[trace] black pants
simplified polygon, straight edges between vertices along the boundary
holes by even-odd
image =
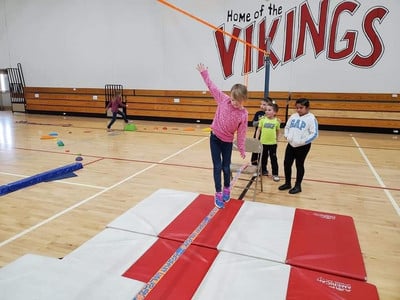
[[[292,167],[294,161],[296,161],[296,170],[297,168],[296,181],[295,185],[300,187],[304,176],[305,170],[304,165],[306,157],[311,147],[311,143],[306,145],[298,147],[293,147],[288,143],[285,152],[284,165],[285,179],[285,183],[291,185]]]
[[[125,122],[126,123],[128,123],[128,120],[124,112],[119,110],[117,112],[113,112],[112,118],[107,127],[108,128],[110,129],[112,125],[113,125],[117,118],[118,113],[120,115],[121,115]]]
[[[258,165],[258,162],[260,154],[258,153],[252,153],[251,158],[251,164],[254,165]]]
[[[262,165],[262,171],[265,172],[267,171],[268,156],[270,158],[272,171],[272,175],[278,175],[279,170],[278,167],[277,155],[276,154],[277,148],[277,144],[271,145],[264,145],[263,143]]]

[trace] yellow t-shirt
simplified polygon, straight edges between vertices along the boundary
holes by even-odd
[[[276,117],[272,119],[270,119],[266,117],[265,117],[261,119],[260,120],[258,126],[261,130],[260,140],[262,144],[267,145],[272,145],[277,144],[277,135],[280,127],[280,123],[278,119]]]

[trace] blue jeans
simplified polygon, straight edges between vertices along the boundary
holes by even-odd
[[[117,112],[113,112],[112,114],[112,118],[107,127],[108,128],[110,129],[112,125],[113,125],[117,118],[117,115],[121,115],[125,122],[126,123],[128,123],[128,120],[124,112],[119,110]]]
[[[224,187],[230,187],[230,168],[232,152],[233,142],[226,142],[222,141],[215,135],[211,131],[210,142],[210,146],[211,154],[213,165],[213,174],[216,192],[222,192],[221,179],[221,171],[223,172],[224,180]]]

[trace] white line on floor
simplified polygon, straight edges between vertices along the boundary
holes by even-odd
[[[64,180],[48,180],[50,181],[45,181],[47,182],[51,181],[60,183],[64,184],[75,185],[92,188],[99,189],[105,189],[106,187],[91,185],[86,184],[69,182]],[[26,178],[31,177],[29,176],[16,174],[3,172],[0,172],[0,175],[4,175],[17,177]]]
[[[76,208],[86,203],[100,195],[114,188],[131,179],[144,172],[173,157],[200,143],[209,138],[204,136],[203,138],[192,144],[167,157],[161,160],[157,163],[155,163],[133,174],[121,181],[99,192],[94,195],[79,202],[48,218],[37,224],[31,227],[8,239],[0,243],[0,247],[1,247],[23,236],[44,225],[59,217]]]
[[[352,137],[353,140],[361,154],[364,159],[381,187],[382,187],[384,192],[399,216],[400,216],[400,208],[398,204],[396,202],[389,190],[385,189],[387,187],[386,186],[381,178],[371,163],[361,147],[358,143],[356,139]]]

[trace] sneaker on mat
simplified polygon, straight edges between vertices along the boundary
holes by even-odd
[[[230,188],[228,187],[224,187],[222,197],[223,202],[225,202],[225,203],[230,201]]]
[[[215,195],[215,206],[220,209],[224,208],[224,203],[222,197],[222,192],[217,192]]]

